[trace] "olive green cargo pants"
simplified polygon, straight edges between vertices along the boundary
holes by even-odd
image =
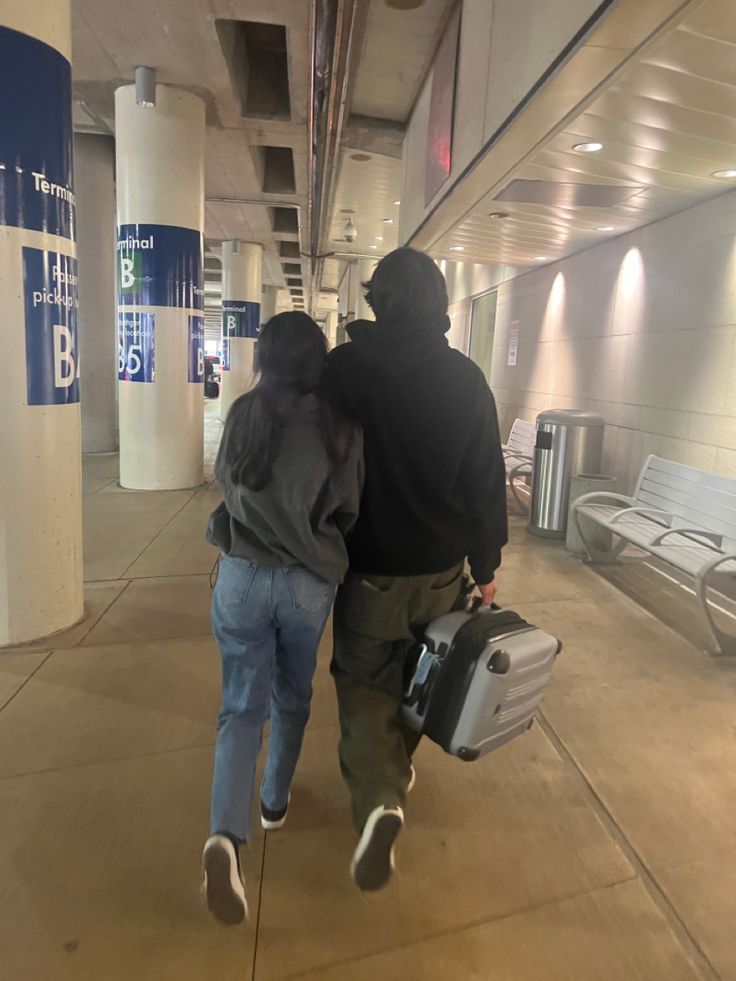
[[[450,611],[459,595],[463,564],[444,573],[407,577],[392,577],[352,574],[338,591],[334,612],[334,651],[331,669],[336,684],[341,732],[339,751],[342,774],[351,793],[355,828],[360,832],[370,812],[381,804],[405,806],[412,757],[421,736],[406,725],[401,716],[407,657],[426,625],[433,619]]]

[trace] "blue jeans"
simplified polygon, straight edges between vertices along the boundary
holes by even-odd
[[[271,728],[261,798],[267,808],[278,811],[286,806],[309,715],[318,647],[336,589],[303,567],[271,568],[223,555],[212,601],[212,622],[222,661],[222,708],[219,715],[211,805],[211,833],[226,833],[243,842],[248,841],[256,764],[265,723],[271,716]]]

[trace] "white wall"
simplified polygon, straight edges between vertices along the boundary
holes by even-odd
[[[577,32],[600,6],[599,0],[463,0],[455,109],[451,176],[436,197],[441,196],[536,83]],[[403,242],[415,231],[434,202],[425,207],[425,169],[432,75],[430,71],[422,89],[407,130],[404,147],[400,237]]]
[[[604,470],[616,474],[630,489],[647,454],[654,453],[719,473],[736,476],[736,191],[637,231],[607,242],[570,258],[500,284],[492,378],[504,435],[517,415],[532,420],[542,408],[584,408],[601,412],[608,422],[604,452]],[[506,364],[510,325],[519,321],[518,363],[513,367]]]

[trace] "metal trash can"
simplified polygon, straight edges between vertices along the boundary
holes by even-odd
[[[534,457],[534,468],[528,532],[544,537],[564,539],[566,534],[572,476],[579,473],[594,474],[600,472],[605,422],[600,415],[586,411],[572,410],[547,410],[537,416],[537,434]]]
[[[577,556],[585,556],[586,552],[578,527],[573,515],[573,507],[576,500],[586,494],[594,492],[614,492],[617,488],[617,479],[612,476],[596,474],[576,474],[572,477],[566,539],[566,549]],[[580,522],[586,537],[599,552],[610,552],[612,547],[612,533],[608,530],[585,516],[580,514]]]

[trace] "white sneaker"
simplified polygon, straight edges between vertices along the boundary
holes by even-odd
[[[277,812],[267,808],[261,800],[261,824],[264,830],[277,830],[283,827],[286,821],[291,795],[289,794],[286,806]]]
[[[243,922],[248,916],[248,906],[246,898],[244,879],[240,867],[237,851],[231,840],[222,834],[209,837],[204,847],[203,860],[204,890],[208,909],[217,920],[225,924],[232,925]]]
[[[367,820],[352,859],[351,874],[359,889],[369,891],[381,889],[388,883],[394,870],[394,850],[396,839],[403,827],[403,811],[399,806],[383,806],[374,808]]]

